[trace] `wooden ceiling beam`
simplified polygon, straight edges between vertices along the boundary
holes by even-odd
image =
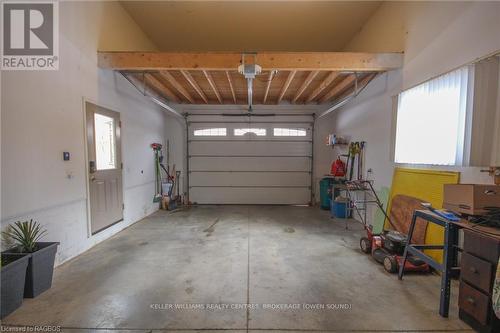
[[[201,88],[189,72],[184,70],[181,70],[181,72],[184,77],[189,83],[191,86],[198,94],[203,100],[207,105],[208,103],[208,99]]]
[[[174,92],[162,83],[155,77],[151,74],[145,74],[146,84],[150,84],[156,91],[164,96],[167,100],[172,101],[176,103],[180,102],[179,98],[176,96]]]
[[[291,70],[282,88],[277,100],[276,104],[279,104],[283,98],[294,77],[296,73],[296,72],[294,69],[292,72]]]
[[[296,103],[296,102],[302,94],[308,87],[313,80],[317,75],[320,72],[318,71],[311,71],[306,78],[300,87],[297,91],[293,99],[292,98],[292,103]]]
[[[273,78],[273,77],[275,73],[274,71],[270,71],[268,76],[265,90],[263,100],[263,104],[265,104],[266,103],[270,88]]]
[[[237,101],[236,96],[233,84],[229,71],[225,71],[225,73],[229,83],[229,85],[233,99],[233,100],[236,105]]]
[[[203,72],[205,76],[216,96],[220,104],[224,103],[223,102],[221,96],[211,75],[208,71],[204,70],[203,71]]]
[[[263,52],[256,55],[256,63],[260,65],[263,70],[313,70],[336,71],[385,71],[402,67],[403,63],[403,53],[368,53],[346,52]],[[237,52],[229,53],[200,52],[196,53],[150,52],[98,52],[98,66],[105,69],[122,70],[235,70],[240,63],[242,54]]]
[[[161,77],[162,77],[166,80],[183,96],[192,104],[196,104],[193,98],[187,90],[174,78],[170,72],[166,71],[160,71],[159,73]]]
[[[327,93],[320,99],[320,103],[322,103],[326,102],[330,100],[339,94],[343,91],[349,86],[354,84],[356,79],[356,75],[352,74],[351,74],[346,77],[339,83],[337,84]]]
[[[315,88],[306,100],[306,103],[308,103],[315,99],[322,91],[326,88],[338,77],[339,73],[337,72],[331,72],[319,85],[319,86]]]

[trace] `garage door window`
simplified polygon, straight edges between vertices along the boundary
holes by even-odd
[[[266,136],[267,132],[266,129],[262,128],[236,128],[238,129],[234,129],[234,135],[237,136],[251,135],[262,136]]]
[[[296,137],[306,136],[306,129],[298,128],[274,128],[274,136]]]
[[[197,129],[193,131],[194,136],[226,136],[227,134],[227,129],[225,128],[207,128],[203,129]]]

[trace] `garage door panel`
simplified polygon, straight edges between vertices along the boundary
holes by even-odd
[[[309,171],[311,166],[311,159],[307,157],[224,157],[190,157],[190,170],[193,171]]]
[[[306,172],[272,173],[246,172],[242,173],[238,172],[192,172],[190,175],[190,182],[196,186],[310,186],[311,178],[310,174]]]
[[[204,187],[196,188],[197,187],[190,189],[190,197],[192,202],[210,204],[297,204],[305,204],[309,202],[310,198],[310,188],[296,188],[292,190],[285,188],[202,188]]]
[[[225,117],[227,121],[217,121],[217,117],[209,118],[205,121],[192,121],[198,117],[190,116],[188,121],[189,173],[189,196],[191,201],[203,204],[308,204],[311,198],[312,136],[312,117],[308,116],[291,117],[281,116],[252,119],[251,122]]]
[[[281,157],[283,155],[290,156],[311,156],[311,142],[278,142],[262,141],[258,142],[254,141],[236,142],[217,142],[191,141],[189,151],[191,156],[202,155],[218,155],[216,156],[227,155],[274,156],[278,151]]]

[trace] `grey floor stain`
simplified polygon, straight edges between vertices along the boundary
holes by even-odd
[[[291,227],[286,227],[284,230],[284,232],[290,233],[294,233],[295,231],[295,229]]]
[[[212,225],[211,225],[206,229],[202,231],[207,233],[206,236],[208,237],[212,235],[212,234],[215,230],[215,225],[219,222],[219,218],[217,218]]]

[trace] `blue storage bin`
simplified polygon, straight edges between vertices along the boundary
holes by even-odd
[[[348,203],[347,201],[344,201],[330,200],[330,208],[331,216],[333,217],[340,218],[344,218],[348,217],[347,207]]]

